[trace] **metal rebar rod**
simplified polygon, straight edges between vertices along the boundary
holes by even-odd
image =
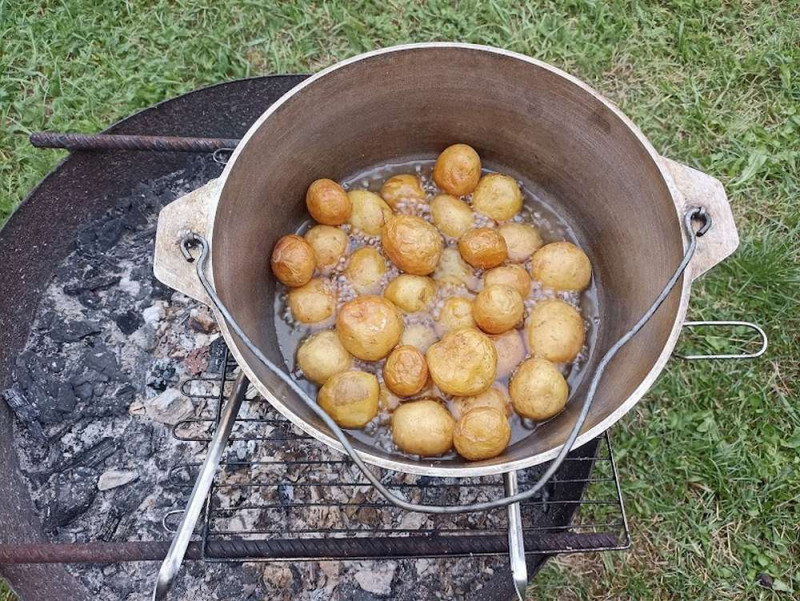
[[[29,136],[30,143],[35,147],[44,148],[60,148],[72,150],[128,150],[194,152],[202,153],[207,152],[212,153],[219,150],[234,149],[239,143],[239,139],[168,136],[129,135],[117,134],[90,134],[51,132],[36,132]]]

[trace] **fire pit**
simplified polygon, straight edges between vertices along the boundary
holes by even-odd
[[[159,284],[151,274],[156,217],[161,206],[219,176],[222,167],[211,154],[160,152],[77,152],[44,180],[0,233],[0,294],[2,298],[0,384],[5,402],[0,404],[0,517],[0,561],[2,572],[24,599],[145,599],[151,595],[158,559],[163,559],[237,372],[207,308]],[[506,511],[434,516],[404,512],[382,500],[350,461],[295,429],[255,393],[249,393],[235,423],[189,555],[189,560],[170,598],[414,599],[453,598],[508,599],[514,595],[509,569]],[[574,451],[543,494],[521,505],[530,575],[553,553],[626,547],[629,538],[609,439],[605,436]],[[190,93],[137,114],[110,128],[112,133],[239,137],[276,98],[302,80],[302,76],[279,76],[233,82]],[[384,471],[382,481],[417,502],[445,504],[492,500],[504,494],[501,478],[443,479]],[[542,473],[539,466],[519,473],[522,487]]]

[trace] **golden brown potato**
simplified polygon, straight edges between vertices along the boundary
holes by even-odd
[[[383,368],[383,375],[385,383],[393,393],[403,397],[408,397],[418,393],[424,388],[428,380],[428,370],[425,355],[418,349],[412,346],[399,346],[390,353]]]
[[[332,376],[350,369],[352,365],[352,357],[343,346],[335,330],[326,330],[314,334],[302,342],[297,352],[297,363],[306,378],[321,386]]]
[[[394,303],[399,308],[406,313],[410,313],[428,310],[436,294],[436,287],[434,281],[429,277],[403,274],[391,281],[384,291],[384,296]]]
[[[343,224],[350,218],[352,209],[351,202],[343,188],[335,182],[329,179],[317,179],[309,187],[306,194],[306,204],[309,212],[314,220],[323,225],[335,226]]]
[[[391,177],[385,181],[380,190],[380,195],[393,210],[399,203],[405,201],[426,201],[426,196],[418,176],[414,174],[399,174]]]
[[[288,296],[288,304],[294,319],[302,323],[311,324],[320,322],[329,318],[334,314],[336,303],[336,291],[327,279],[319,278],[314,278],[304,286],[290,290]]]
[[[497,230],[489,228],[476,228],[465,233],[458,242],[458,248],[464,260],[473,267],[485,269],[496,267],[505,261],[508,255],[505,241]]]
[[[534,279],[540,282],[546,287],[556,290],[580,291],[585,289],[590,283],[592,269],[590,261],[584,252],[576,246],[568,242],[555,242],[542,247],[534,253],[531,265],[531,273]]]
[[[530,292],[531,284],[531,279],[524,267],[516,264],[499,266],[487,271],[484,275],[484,286],[487,287],[494,285],[506,285],[515,288],[523,299],[527,297]]]
[[[443,242],[441,236],[435,227],[420,217],[409,215],[398,215],[388,220],[382,232],[382,244],[385,252],[392,262],[404,272],[415,275],[428,275],[435,270],[440,258],[443,247]]]
[[[272,272],[280,282],[289,287],[298,287],[307,284],[312,278],[316,265],[313,248],[301,237],[293,234],[281,237],[274,247],[271,258],[271,264]]]
[[[445,393],[460,396],[469,396],[476,395],[490,387],[495,380],[497,359],[497,354],[494,346],[486,335],[473,328],[464,328],[447,333],[441,340],[430,347],[426,354],[430,374],[436,385]]]
[[[556,363],[567,363],[575,359],[583,346],[585,334],[583,319],[577,310],[568,304],[560,300],[553,299],[537,303],[532,309],[526,331],[528,343],[532,355],[543,358]]]
[[[346,254],[349,244],[349,239],[345,232],[336,227],[324,225],[319,225],[311,228],[307,231],[304,237],[313,250],[317,268],[321,270],[328,270],[334,267],[342,257]]]
[[[412,346],[417,348],[424,353],[433,344],[438,340],[437,334],[431,327],[421,323],[406,325],[400,341],[400,345]]]
[[[514,409],[522,416],[537,421],[543,421],[556,415],[564,408],[568,395],[568,386],[563,376],[551,362],[538,358],[531,358],[522,363],[510,382],[509,389]]]
[[[492,387],[477,395],[469,397],[454,397],[452,406],[454,418],[458,421],[467,411],[477,407],[490,407],[495,409],[507,416],[510,416],[512,412],[510,401],[504,389],[497,385],[493,385]]]
[[[523,317],[524,309],[523,300],[517,290],[510,286],[499,284],[486,287],[478,294],[473,304],[473,317],[477,325],[484,331],[490,334],[500,334],[515,327]]]
[[[497,378],[503,378],[511,374],[522,361],[525,357],[526,351],[522,336],[518,330],[512,329],[500,335],[490,337],[496,349],[498,355],[497,372]]]
[[[475,188],[480,178],[481,168],[480,157],[472,147],[464,144],[456,144],[448,147],[438,156],[433,169],[433,178],[438,187],[446,193],[457,196],[461,196],[471,193]]]
[[[456,424],[453,439],[457,452],[466,459],[472,461],[492,458],[501,454],[507,448],[511,435],[511,429],[505,413],[494,408],[482,406],[474,408],[466,412]]]
[[[518,223],[507,223],[502,225],[497,229],[506,242],[508,250],[508,257],[511,262],[522,263],[528,260],[533,254],[537,250],[542,246],[543,242],[538,231],[533,225]]]
[[[379,383],[377,377],[372,374],[353,370],[334,375],[323,385],[318,394],[318,403],[334,420],[338,425],[344,428],[364,428],[378,413]]]
[[[386,263],[383,257],[376,249],[369,247],[365,247],[359,249],[352,254],[348,261],[344,274],[351,283],[356,291],[362,294],[367,293],[374,293],[379,292],[381,281],[386,271]]]
[[[389,390],[389,388],[384,384],[380,384],[379,393],[379,407],[382,411],[391,412],[395,410],[399,406],[402,401],[402,399]]]
[[[487,174],[480,179],[473,193],[472,204],[474,209],[497,221],[505,221],[511,219],[521,210],[523,202],[521,191],[516,181],[511,177],[499,174]]]
[[[402,403],[394,412],[391,420],[393,441],[402,451],[422,456],[437,456],[448,452],[452,447],[455,422],[449,412],[437,400],[427,399]]]
[[[462,258],[457,248],[453,247],[446,247],[442,252],[439,262],[433,276],[435,281],[446,284],[462,285],[472,289],[477,285],[477,280],[472,269]]]
[[[451,331],[466,327],[475,327],[475,322],[473,316],[473,302],[467,298],[454,296],[446,299],[440,312],[436,323],[437,329],[441,335]]]
[[[392,217],[392,210],[381,197],[367,190],[354,190],[346,193],[352,204],[352,211],[348,222],[353,228],[371,236],[379,236],[386,222]]]
[[[435,197],[430,203],[433,222],[443,234],[453,238],[458,238],[474,227],[474,217],[472,209],[463,201],[451,195],[443,194]]]
[[[342,344],[352,355],[364,360],[375,361],[384,357],[398,344],[403,332],[403,321],[397,308],[384,297],[367,295],[358,297],[342,305],[337,316],[336,327]]]

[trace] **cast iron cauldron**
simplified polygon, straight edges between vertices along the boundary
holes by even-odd
[[[399,46],[364,54],[339,63],[300,83],[264,112],[241,141],[220,178],[166,206],[159,218],[154,272],[162,282],[200,301],[209,302],[192,266],[181,256],[180,239],[190,231],[206,236],[211,246],[210,278],[217,292],[246,333],[275,364],[283,365],[271,313],[277,286],[268,266],[273,244],[307,217],[304,200],[307,184],[318,177],[339,179],[376,164],[414,158],[432,158],[453,142],[467,143],[477,150],[486,166],[509,173],[541,192],[548,203],[570,223],[593,263],[601,318],[586,369],[588,375],[609,347],[633,326],[661,291],[683,257],[685,236],[681,221],[688,205],[705,208],[714,225],[698,242],[697,250],[681,281],[645,328],[622,350],[607,369],[576,445],[589,441],[625,415],[650,388],[670,357],[685,317],[692,281],[733,252],[739,241],[724,189],[716,179],[660,156],[641,133],[615,106],[577,79],[553,67],[523,55],[488,47],[451,43]],[[566,440],[589,384],[587,377],[573,390],[566,410],[494,459],[469,463],[462,459],[415,459],[352,440],[364,461],[386,468],[434,476],[473,476],[510,472],[552,459]],[[329,430],[281,380],[263,366],[217,315],[225,338],[243,371],[264,397],[297,426],[332,447],[342,449]]]

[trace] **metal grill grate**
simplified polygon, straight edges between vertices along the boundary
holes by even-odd
[[[407,512],[388,503],[374,490],[349,459],[302,433],[259,396],[244,401],[206,503],[204,519],[197,527],[206,560],[301,560],[463,556],[507,553],[507,510],[448,515],[431,515]],[[541,495],[521,504],[526,552],[544,554],[623,549],[631,544],[609,436],[605,434],[571,453]],[[173,436],[196,446],[198,458],[212,435],[238,369],[223,344],[212,353],[207,372],[183,383],[182,390],[195,404],[197,416],[174,425]],[[458,504],[494,499],[504,495],[501,476],[473,478],[435,478],[381,470],[382,482],[415,503]],[[169,476],[172,485],[192,488],[200,461],[174,467]],[[539,466],[518,472],[521,490],[537,479],[543,468]],[[179,521],[181,508],[166,513],[163,527],[172,532]],[[235,541],[238,552],[231,554],[229,544],[223,557],[214,546],[221,541]]]

